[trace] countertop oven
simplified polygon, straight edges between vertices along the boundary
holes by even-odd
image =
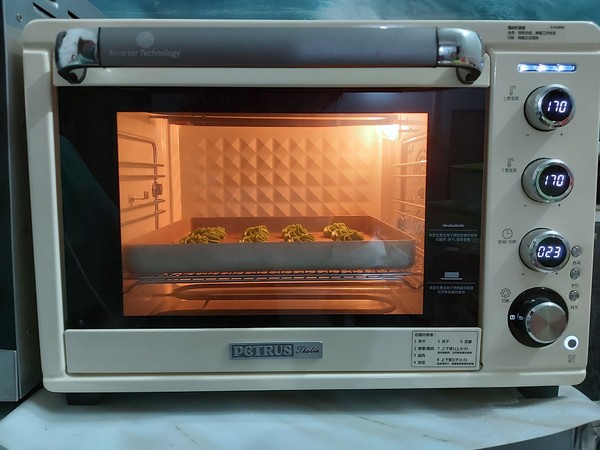
[[[51,391],[65,392],[466,387],[507,386],[528,387],[578,383],[585,377],[591,292],[600,83],[600,32],[594,24],[545,22],[321,22],[153,20],[84,20],[76,22],[42,20],[26,27],[24,55],[30,177],[44,384]]]

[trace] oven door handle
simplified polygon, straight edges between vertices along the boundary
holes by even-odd
[[[76,84],[83,82],[87,68],[94,67],[204,67],[257,68],[319,68],[346,67],[350,68],[385,67],[452,67],[457,69],[457,76],[462,83],[472,84],[482,72],[484,63],[483,43],[477,33],[466,29],[406,26],[381,23],[352,26],[296,26],[228,27],[224,26],[178,27],[102,27],[93,29],[75,28],[60,32],[56,42],[55,57],[58,73],[67,81]]]

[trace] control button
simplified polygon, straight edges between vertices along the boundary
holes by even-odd
[[[530,125],[535,128],[542,131],[549,131],[567,125],[572,119],[575,113],[575,103],[572,94],[565,86],[556,84],[539,87],[528,96],[524,106],[525,116]]]
[[[573,290],[569,292],[569,300],[574,301],[578,300],[580,296],[579,292],[575,290]]]
[[[560,201],[569,195],[573,187],[573,174],[566,164],[562,161],[557,159],[541,158],[530,163],[525,169],[522,175],[521,182],[523,190],[528,197],[537,202],[548,203]]]
[[[566,328],[568,320],[567,306],[561,296],[554,291],[546,288],[534,288],[523,292],[516,298],[509,309],[508,322],[509,328],[514,337],[525,345],[533,347],[543,347],[556,341],[562,334]]]
[[[564,341],[564,345],[567,350],[572,350],[570,351],[577,349],[577,348],[579,344],[579,339],[575,336],[568,336]]]
[[[573,246],[571,250],[571,255],[576,258],[580,257],[582,255],[583,251],[580,246]]]
[[[526,266],[533,270],[546,273],[557,272],[565,266],[569,258],[569,242],[559,233],[549,229],[540,228],[531,231],[525,235],[520,244],[519,251],[521,259]]]
[[[570,275],[571,279],[575,280],[581,277],[581,273],[580,269],[576,268],[575,268],[570,271]]]

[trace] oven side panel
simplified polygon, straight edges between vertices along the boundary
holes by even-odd
[[[59,213],[57,150],[55,114],[51,70],[51,51],[41,48],[24,50],[24,77],[26,101],[38,104],[40,108],[27,108],[29,168],[35,260],[38,316],[43,318],[39,323],[42,370],[44,377],[52,377],[64,375],[65,360],[63,332],[64,328],[63,293],[63,260],[60,247],[61,233],[59,222]]]

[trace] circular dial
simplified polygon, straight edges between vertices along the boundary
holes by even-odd
[[[530,125],[539,130],[546,131],[552,130],[566,125],[571,121],[575,113],[575,102],[569,90],[563,85],[554,84],[545,86],[539,87],[530,94],[525,103],[525,116]]]
[[[535,161],[528,165],[524,171],[522,177],[522,186],[524,191],[528,197],[535,201],[547,203],[560,201],[569,195],[573,186],[573,176],[571,171],[563,161],[556,159],[543,158]]]
[[[559,233],[555,231],[547,229],[535,229],[526,234],[521,243],[519,249],[520,256],[524,264],[531,269],[536,271],[548,273],[558,271],[565,266],[568,261],[570,249],[568,241]]]
[[[532,347],[543,347],[556,341],[562,334],[566,328],[568,320],[567,306],[561,296],[554,291],[546,288],[533,288],[522,293],[516,298],[509,309],[508,324],[512,334],[519,342]]]

